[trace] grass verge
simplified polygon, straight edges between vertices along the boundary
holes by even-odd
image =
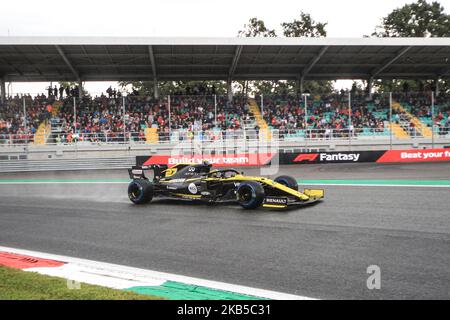
[[[0,300],[159,300],[163,298],[153,296],[137,294],[137,293],[82,283],[80,285],[80,289],[69,289],[67,283],[67,279],[43,275],[33,272],[29,272],[2,266],[0,266]]]

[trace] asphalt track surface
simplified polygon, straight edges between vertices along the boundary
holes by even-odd
[[[326,186],[326,200],[315,205],[288,211],[257,210],[248,212],[235,205],[210,205],[160,200],[145,206],[134,206],[126,197],[126,184],[0,184],[0,245],[101,261],[213,280],[323,299],[450,299],[450,188],[414,187],[400,187]],[[362,164],[283,166],[278,174],[288,174],[300,179],[377,179],[450,180],[450,163],[390,165]],[[93,180],[100,179],[127,179],[127,171],[98,171],[10,174],[0,174],[0,180],[23,179]],[[369,290],[366,285],[367,267],[375,264],[381,268],[381,289]],[[242,169],[248,174],[259,174],[259,169]]]

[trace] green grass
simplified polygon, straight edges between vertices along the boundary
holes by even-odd
[[[16,269],[0,266],[0,300],[157,300],[163,298],[152,296],[139,294],[132,292],[107,288],[83,283],[80,284],[80,289],[69,289],[67,285],[67,279],[43,275],[33,272],[28,272]]]

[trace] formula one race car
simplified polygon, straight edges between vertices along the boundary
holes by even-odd
[[[261,177],[246,176],[233,169],[226,169],[222,170],[212,169],[212,165],[208,163],[200,164],[178,164],[168,168],[168,165],[135,166],[128,170],[132,181],[128,187],[128,197],[135,204],[142,204],[150,202],[154,196],[190,200],[199,200],[211,203],[232,201],[239,203],[244,209],[254,209],[259,207],[278,208],[285,208],[289,206],[310,203],[320,200],[324,197],[324,190],[312,189],[306,189],[302,192],[298,192],[298,185],[296,180],[289,176],[280,176],[273,180]],[[148,179],[143,172],[148,169],[153,170],[154,176],[152,180]]]

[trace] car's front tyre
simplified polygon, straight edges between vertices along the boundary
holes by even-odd
[[[241,182],[236,191],[238,203],[245,209],[254,209],[260,207],[263,203],[265,196],[264,189],[260,183],[252,181]]]
[[[298,191],[298,184],[296,179],[290,176],[284,175],[277,177],[274,181],[292,189],[296,191]]]
[[[128,187],[128,196],[131,202],[135,204],[143,204],[147,203],[151,201],[153,197],[153,184],[149,181],[145,179],[137,179],[130,182],[130,183]]]

